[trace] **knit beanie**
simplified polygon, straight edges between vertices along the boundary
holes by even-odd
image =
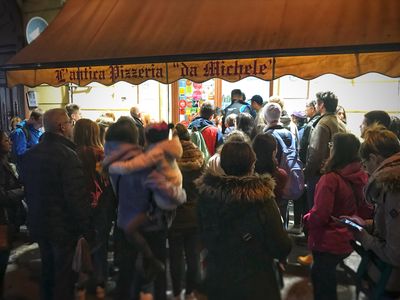
[[[168,139],[169,135],[169,130],[173,128],[173,124],[168,124],[165,122],[161,122],[159,123],[152,123],[145,127],[145,135],[146,139],[149,144],[160,142],[160,141]]]
[[[281,107],[276,103],[268,103],[265,108],[264,111],[264,119],[267,123],[269,125],[273,124],[277,124],[279,122],[281,115]]]

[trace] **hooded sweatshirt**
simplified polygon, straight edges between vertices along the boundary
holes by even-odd
[[[367,204],[363,195],[363,189],[367,182],[368,178],[367,174],[363,171],[359,162],[354,162],[335,172],[330,172],[322,176],[317,185],[314,200],[314,205],[308,214],[304,216],[305,223],[309,230],[308,246],[311,251],[326,252],[338,255],[349,254],[354,250],[349,242],[354,238],[348,228],[336,223],[330,216],[339,217],[345,215],[358,215],[363,218],[369,218],[373,210]]]

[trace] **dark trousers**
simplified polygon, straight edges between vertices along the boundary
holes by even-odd
[[[341,261],[349,255],[337,255],[323,252],[319,252],[313,251],[313,264],[311,270],[311,276],[313,287],[314,299],[319,300],[337,300],[337,290],[336,267]]]
[[[4,295],[4,283],[5,275],[7,267],[10,254],[10,250],[0,250],[0,299],[3,299]]]
[[[93,282],[96,286],[100,286],[105,287],[108,275],[108,240],[104,240],[95,246],[95,248],[92,254],[92,261],[94,269],[93,274]]]
[[[190,294],[197,286],[199,279],[199,237],[197,233],[197,229],[191,229],[187,230],[175,230],[170,232],[168,236],[169,246],[170,269],[174,296],[179,296],[182,290],[182,271],[184,271],[184,258],[186,263],[186,294]]]
[[[159,274],[153,283],[146,282],[135,269],[136,267],[136,260],[139,252],[125,237],[121,237],[119,253],[119,275],[117,281],[117,292],[116,299],[123,300],[138,300],[140,297],[140,292],[152,292],[155,300],[166,300],[166,273],[164,272]],[[166,231],[154,231],[152,232],[142,232],[143,236],[146,240],[153,253],[156,258],[165,264],[166,260]]]
[[[315,189],[318,182],[320,178],[319,176],[314,176],[316,177],[312,177],[307,180],[307,196],[308,210],[309,210],[313,207],[314,203],[314,199]]]
[[[277,202],[278,208],[282,217],[284,226],[286,229],[288,226],[289,217],[288,214],[288,206],[289,200],[285,199],[278,199]]]
[[[299,199],[293,201],[294,211],[294,225],[301,225],[302,223],[302,217],[308,212],[307,207],[308,207],[307,202],[307,193],[305,189],[302,195]]]
[[[60,245],[44,240],[38,241],[41,258],[42,266],[41,291],[41,300],[69,300],[74,299],[74,289],[77,278],[77,274],[72,269],[72,262],[75,251],[76,241],[66,244]]]

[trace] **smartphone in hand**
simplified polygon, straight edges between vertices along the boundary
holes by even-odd
[[[364,228],[362,226],[347,218],[339,218],[332,216],[330,217],[335,221],[339,223],[350,227],[359,231],[362,231]]]
[[[364,228],[360,225],[354,222],[349,219],[345,218],[341,219],[340,218],[340,222],[355,229],[359,231],[362,231],[363,229]]]

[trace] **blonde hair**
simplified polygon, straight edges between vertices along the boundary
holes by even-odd
[[[86,146],[103,148],[100,138],[100,131],[99,127],[96,123],[89,119],[80,119],[75,123],[74,130],[74,142],[79,146]]]
[[[268,102],[270,103],[274,103],[278,104],[281,108],[283,111],[284,107],[284,103],[283,99],[279,96],[278,95],[274,95],[270,97]]]
[[[21,122],[23,120],[20,117],[16,116],[17,117],[13,117],[10,121],[10,125],[12,130],[14,130],[15,129],[17,124]]]
[[[395,134],[382,125],[375,123],[367,128],[363,134],[364,140],[361,146],[360,151],[360,155],[362,159],[368,159],[370,154],[374,154],[379,155],[385,158],[388,158],[396,153],[400,152],[400,144],[399,140]]]

